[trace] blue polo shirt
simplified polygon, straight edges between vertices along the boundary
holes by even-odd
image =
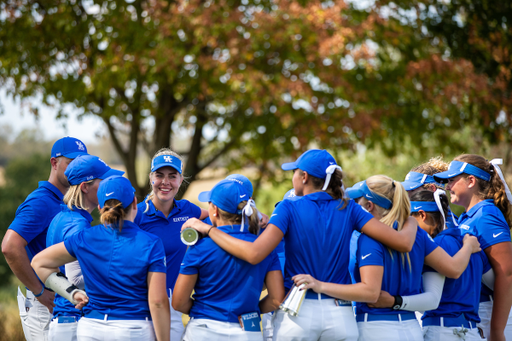
[[[165,273],[165,255],[162,241],[157,237],[142,230],[136,225],[129,221],[124,221],[122,232],[100,225],[85,229],[67,238],[63,243],[70,255],[78,259],[83,273],[86,291],[89,297],[89,304],[83,309],[86,317],[91,310],[116,317],[137,318],[151,317],[148,302],[148,272],[158,272]]]
[[[30,194],[18,208],[16,212],[15,217],[9,228],[16,232],[27,241],[26,251],[30,261],[38,253],[46,248],[46,236],[48,227],[53,219],[60,211],[60,206],[62,203],[63,195],[57,187],[47,181],[41,181],[38,188]]]
[[[389,249],[382,244],[363,234],[360,237],[358,241],[358,248],[356,254],[356,265],[354,275],[356,282],[361,282],[360,268],[371,265],[378,266],[383,266],[384,270],[381,290],[386,291],[391,295],[396,295],[407,296],[421,293],[422,289],[422,275],[424,258],[434,251],[438,246],[425,231],[417,227],[416,239],[412,249],[408,254],[410,259],[410,265],[406,253],[400,253],[394,250]],[[384,315],[390,315],[402,313],[402,311],[394,310],[391,308],[371,308],[366,303],[356,302],[356,314],[362,314],[366,313]]]
[[[454,279],[446,278],[444,284],[441,300],[438,309],[425,312],[422,318],[435,316],[444,317],[459,317],[462,313],[468,321],[481,322],[478,313],[482,275],[491,269],[490,264],[484,252],[480,252],[472,254],[467,268],[458,279]],[[452,257],[463,247],[463,238],[461,234],[461,230],[457,228],[452,228],[443,231],[436,236],[434,240],[441,247]],[[425,271],[436,271],[425,265]]]
[[[173,290],[177,278],[179,274],[181,264],[188,246],[181,241],[180,235],[182,226],[189,218],[200,218],[202,209],[186,200],[174,200],[174,206],[167,219],[162,212],[157,210],[151,200],[148,202],[149,206],[148,212],[144,213],[146,209],[146,202],[144,201],[138,204],[138,212],[134,222],[142,229],[158,237],[162,240],[165,251],[167,263],[167,287]]]
[[[483,250],[493,245],[504,242],[511,242],[510,229],[502,213],[492,199],[486,199],[473,206],[468,212],[464,212],[459,218],[459,227],[463,235],[468,233],[477,236]],[[484,285],[482,285],[482,301],[489,301],[488,297],[493,295],[493,291]]]
[[[93,220],[92,216],[85,210],[79,209],[73,206],[73,210],[69,209],[68,206],[63,204],[61,207],[61,212],[56,215],[49,226],[47,234],[47,247],[57,244],[64,241],[70,236],[90,227]],[[81,311],[74,308],[74,305],[66,299],[56,293],[54,302],[55,306],[53,312],[53,316],[81,316]],[[60,266],[60,271],[65,275],[65,266]]]
[[[238,323],[238,316],[247,313],[256,312],[260,313],[258,304],[266,274],[271,271],[281,270],[278,258],[274,251],[259,264],[253,265],[235,257],[223,250],[209,238],[203,238],[188,249],[179,273],[186,275],[198,275],[197,281],[194,288],[194,302],[189,315],[195,318],[202,318],[226,322]],[[252,242],[258,237],[245,230],[240,233],[240,225],[230,225],[226,226],[219,226],[218,229],[238,239]]]
[[[278,227],[284,233],[286,259],[285,268],[285,288],[289,289],[293,285],[291,278],[298,274],[308,274],[321,281],[342,284],[350,284],[351,280],[348,269],[350,253],[349,246],[353,230],[359,231],[373,216],[352,200],[350,200],[344,209],[340,209],[343,203],[341,200],[335,200],[328,194],[324,192],[316,192],[291,200],[284,200],[276,207],[269,223]]]

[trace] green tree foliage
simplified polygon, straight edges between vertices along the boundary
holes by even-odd
[[[5,184],[0,187],[0,236],[2,239],[9,226],[14,218],[16,211],[18,207],[32,191],[38,187],[38,182],[48,178],[50,169],[50,153],[46,154],[36,154],[21,156],[11,160],[5,169],[4,176]],[[0,259],[0,285],[5,285],[11,282],[9,279],[12,274],[3,256]]]
[[[495,88],[468,57],[452,53],[448,43],[436,37],[427,20],[445,17],[428,15],[429,5],[442,3],[423,1],[378,2],[364,9],[343,1],[243,0],[169,1],[52,1],[12,0],[0,4],[0,84],[24,99],[39,93],[46,104],[72,103],[86,115],[96,115],[102,118],[135,186],[143,193],[146,187],[137,183],[136,156],[141,145],[149,155],[165,145],[185,152],[187,160],[185,172],[192,182],[201,170],[221,159],[231,167],[257,165],[260,179],[265,174],[272,178],[277,165],[284,155],[294,155],[311,146],[352,149],[359,143],[379,147],[387,155],[397,154],[406,140],[422,151],[452,153],[465,147],[453,139],[454,134],[469,124],[478,133],[484,130],[486,139],[504,140],[508,126],[508,110]],[[173,136],[186,134],[191,140],[187,145],[173,145]]]

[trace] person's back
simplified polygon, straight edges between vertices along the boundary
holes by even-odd
[[[182,267],[180,272],[184,274],[199,274],[194,290],[194,297],[195,301],[189,315],[195,318],[206,318],[228,322],[237,323],[240,315],[255,311],[260,313],[258,305],[266,274],[270,271],[280,270],[280,265],[275,251],[265,258],[260,264],[252,265],[231,255],[224,251],[209,238],[204,238],[195,245],[190,247],[183,261]],[[217,228],[239,239],[252,242],[258,237],[247,231],[240,232],[240,225],[228,225],[226,226],[218,226]]]

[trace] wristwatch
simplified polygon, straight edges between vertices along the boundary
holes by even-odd
[[[402,296],[398,295],[395,295],[394,298],[394,303],[392,309],[395,310],[400,310],[401,306],[402,306],[403,302]]]

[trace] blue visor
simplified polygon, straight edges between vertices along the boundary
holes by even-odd
[[[439,212],[439,208],[435,201],[411,201],[411,212],[418,212],[422,210],[426,212]]]
[[[405,178],[405,181],[401,183],[407,192],[408,191],[414,190],[425,184],[433,183],[442,187],[443,185],[435,181],[434,177],[430,175],[420,173],[416,172],[409,172]]]
[[[461,174],[465,174],[472,175],[485,181],[489,181],[491,177],[490,173],[487,172],[481,169],[466,162],[458,161],[452,161],[447,171],[435,174],[434,176],[435,180],[444,183],[448,182],[448,179],[455,177]]]
[[[351,187],[345,190],[345,193],[349,198],[354,200],[362,197],[363,195],[364,197],[364,193],[361,187],[362,187],[365,182],[364,180],[357,183]]]
[[[171,167],[177,170],[179,174],[182,174],[182,164],[181,160],[177,157],[172,155],[162,155],[155,157],[152,161],[151,168],[151,172],[154,172],[159,169],[163,167]]]
[[[392,201],[382,196],[375,193],[370,190],[366,183],[366,181],[364,181],[361,187],[363,194],[364,197],[368,200],[381,207],[385,209],[390,209],[392,206]]]

